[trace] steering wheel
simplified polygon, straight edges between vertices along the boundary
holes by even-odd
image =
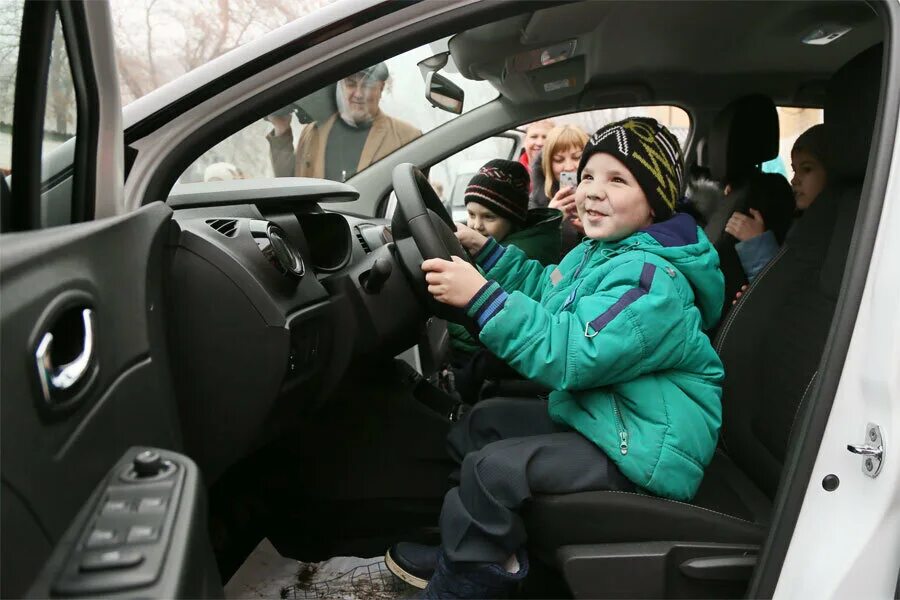
[[[438,317],[468,325],[470,320],[462,309],[438,302],[427,291],[427,284],[421,265],[424,260],[435,258],[450,260],[453,255],[472,263],[471,258],[454,234],[456,227],[451,217],[422,172],[412,163],[403,163],[396,166],[391,174],[398,206],[392,218],[392,232],[401,262],[414,290],[429,310]]]

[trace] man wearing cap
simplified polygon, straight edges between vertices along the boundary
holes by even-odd
[[[405,121],[388,116],[381,111],[379,105],[389,71],[383,62],[340,80],[336,88],[337,111],[323,122],[309,123],[302,131],[294,152],[290,116],[269,115],[274,128],[267,136],[270,144],[270,153],[275,176],[315,177],[343,181],[420,136],[422,132]]]

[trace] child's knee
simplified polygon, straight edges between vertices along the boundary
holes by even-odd
[[[524,475],[523,471],[524,467],[517,458],[516,453],[510,451],[510,445],[503,440],[486,446],[478,451],[471,452],[464,458],[461,470],[460,486],[464,489],[464,493],[474,491],[470,488],[477,488],[491,497],[506,499],[510,496],[514,496],[514,490],[520,488]]]

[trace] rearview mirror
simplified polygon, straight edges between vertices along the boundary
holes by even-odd
[[[426,74],[425,80],[426,98],[432,106],[456,114],[461,114],[463,110],[464,95],[464,90],[447,78],[436,72],[431,71]]]

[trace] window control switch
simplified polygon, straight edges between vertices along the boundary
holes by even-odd
[[[90,548],[95,548],[113,545],[119,542],[119,537],[114,529],[94,528],[91,532],[85,544],[85,547]]]
[[[107,499],[103,505],[101,513],[105,515],[130,513],[132,509],[131,504],[128,500],[122,499]]]
[[[144,497],[138,502],[137,511],[140,513],[160,513],[165,511],[166,505],[166,499],[161,497]]]
[[[135,525],[130,528],[125,541],[130,544],[135,543],[149,542],[156,541],[159,537],[159,529],[157,528],[145,525]]]
[[[80,570],[86,572],[101,571],[115,569],[122,569],[132,567],[139,564],[143,561],[144,557],[140,552],[133,550],[109,550],[111,551],[85,553],[80,564]]]

